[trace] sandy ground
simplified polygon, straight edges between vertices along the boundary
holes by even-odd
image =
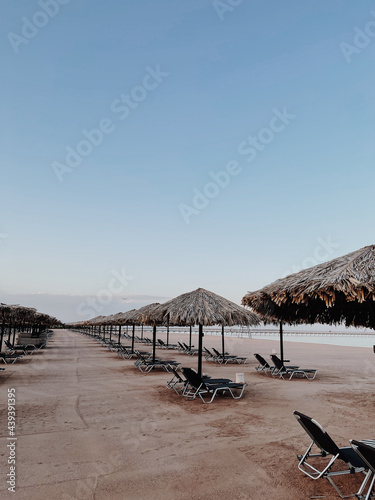
[[[374,395],[375,357],[371,349],[310,344],[286,343],[286,357],[296,364],[320,369],[316,380],[278,380],[255,371],[256,362],[252,354],[257,351],[267,357],[274,350],[278,351],[278,343],[270,340],[227,339],[226,347],[229,351],[250,356],[247,364],[219,366],[205,360],[203,370],[211,375],[235,379],[237,372],[242,372],[248,385],[241,401],[219,396],[211,405],[203,405],[199,400],[187,401],[164,386],[170,377],[164,370],[143,374],[130,361],[122,359],[90,338],[64,330],[57,330],[45,349],[12,365],[2,365],[7,371],[0,373],[1,414],[0,443],[1,467],[0,497],[27,500],[72,500],[177,499],[181,500],[260,499],[297,500],[316,498],[339,498],[326,480],[313,481],[298,471],[296,455],[307,448],[309,439],[292,414],[294,408],[311,416],[324,426],[339,446],[347,446],[350,439],[375,438]],[[9,448],[6,401],[8,388],[15,388],[17,417],[16,438],[16,493],[7,492],[7,481]],[[177,352],[158,350],[158,357],[173,358],[187,366],[196,367],[197,359]],[[341,484],[353,492],[361,480],[359,474],[345,477]],[[205,346],[220,346],[220,337],[205,336]]]

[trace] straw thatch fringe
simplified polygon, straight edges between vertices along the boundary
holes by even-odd
[[[259,319],[257,315],[230,301],[212,292],[206,290],[202,288],[199,288],[195,291],[183,294],[169,301],[142,315],[142,320],[147,324],[166,324],[179,326],[200,325],[206,326],[217,325],[255,325],[259,323]]]
[[[288,276],[273,283],[255,292],[250,292],[243,297],[242,304],[250,307],[261,315],[265,319],[270,317],[280,319],[292,323],[297,322],[344,323],[348,326],[362,326],[375,327],[375,245],[371,245],[346,255]]]
[[[143,316],[150,313],[150,314],[161,304],[157,303],[153,303],[142,307],[138,309],[134,309],[124,314],[125,319],[127,324],[131,324],[140,325],[143,323]]]
[[[2,323],[25,324],[37,324],[48,327],[61,326],[61,322],[57,318],[37,311],[37,309],[30,307],[26,307],[18,305],[11,305],[0,303],[0,320]]]

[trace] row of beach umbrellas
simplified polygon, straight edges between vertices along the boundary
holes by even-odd
[[[303,323],[344,324],[350,326],[375,328],[375,245],[371,245],[346,255],[293,274],[278,280],[254,292],[249,292],[242,298],[242,304],[252,310],[246,309],[214,293],[201,288],[181,295],[163,304],[151,304],[142,308],[105,317],[101,316],[75,325],[116,325],[129,324],[136,325],[145,324],[153,326],[154,354],[155,357],[156,329],[157,325],[178,326],[199,326],[199,342],[198,373],[202,373],[203,326],[222,325],[224,335],[224,326],[243,325],[254,326],[259,324],[261,320],[267,323],[278,322],[280,326],[280,356],[284,359],[282,335],[284,323],[292,324]]]
[[[4,336],[8,331],[8,338],[9,342],[13,331],[13,339],[12,343],[14,343],[15,335],[17,331],[40,331],[47,328],[61,327],[62,323],[55,317],[39,312],[34,308],[17,305],[12,305],[0,303],[0,350],[1,352]]]
[[[198,289],[181,295],[163,304],[154,303],[138,309],[105,317],[97,317],[90,321],[81,322],[71,326],[118,325],[133,324],[132,351],[134,347],[134,331],[135,325],[145,324],[153,326],[153,360],[155,360],[156,334],[157,326],[198,326],[198,374],[202,375],[203,343],[203,327],[217,325],[225,326],[244,325],[259,325],[259,319],[256,314],[214,293],[199,287]],[[119,329],[119,340],[121,331]]]

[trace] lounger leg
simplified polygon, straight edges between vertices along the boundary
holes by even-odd
[[[199,392],[199,395],[201,399],[204,404],[208,404],[212,403],[215,397],[218,390],[219,389],[216,389],[213,394],[210,400],[211,401],[205,401],[202,395],[203,393],[204,392]]]
[[[237,396],[235,396],[230,388],[229,387],[229,392],[230,392],[234,400],[235,399],[240,399],[242,396],[246,385],[245,383],[242,387],[242,388],[239,395]]]
[[[354,496],[358,499],[363,499],[367,500],[371,498],[371,493],[373,489],[374,485],[375,477],[375,473],[374,475],[370,469],[366,474],[366,476],[363,481],[358,492]],[[372,476],[373,476],[369,486],[368,489],[366,496],[364,496],[364,491],[369,480],[372,474]]]

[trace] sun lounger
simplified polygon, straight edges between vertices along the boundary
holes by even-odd
[[[346,498],[333,481],[333,477],[345,474],[353,474],[357,472],[364,472],[366,468],[366,464],[354,451],[351,447],[345,447],[339,448],[320,424],[310,417],[294,410],[294,416],[312,440],[304,455],[297,455],[299,462],[298,469],[311,478],[315,480],[324,477],[329,481],[341,498]],[[332,466],[336,460],[344,462],[346,467],[343,471],[332,470]],[[317,468],[316,460],[321,458],[324,460],[317,460],[322,463],[321,470]],[[313,446],[319,449],[320,453],[311,453]],[[314,465],[308,461],[313,458]]]
[[[178,341],[177,343],[179,347],[178,346],[178,350],[181,352],[184,352],[186,349],[184,345],[180,342]]]
[[[207,348],[203,346],[203,353],[206,360],[215,361],[216,355],[217,354],[212,354]]]
[[[256,368],[255,366],[256,371],[266,373],[272,373],[272,372],[274,369],[274,367],[270,366],[268,362],[260,355],[256,353],[254,355],[257,360],[259,364]]]
[[[130,359],[133,357],[137,357],[138,359],[138,354],[140,354],[146,359],[150,357],[151,353],[146,351],[142,351],[134,350],[133,352],[131,346],[126,345],[122,345],[121,349],[118,350],[117,353],[121,358],[126,359]]]
[[[186,354],[193,356],[197,354],[198,354],[199,350],[197,349],[193,349],[193,348],[188,346],[185,342],[182,343],[185,349],[183,352]]]
[[[242,357],[235,355],[231,355],[227,353],[222,354],[214,348],[212,348],[213,353],[214,352],[216,356],[215,361],[216,361],[221,364],[227,364],[228,362],[239,363],[237,364],[245,363],[247,359],[246,357]]]
[[[164,349],[178,349],[179,346],[176,344],[167,344],[163,341],[161,339],[157,339],[157,341],[160,347]]]
[[[182,390],[181,392],[184,396],[191,388],[194,394],[195,390],[190,384],[186,376],[186,372],[190,373],[191,372],[197,373],[196,371],[190,368],[183,368],[183,375],[179,374],[175,368],[171,367],[171,371],[173,375],[172,379],[167,382],[166,387],[169,388],[173,388],[178,395],[179,393],[178,389],[181,388]],[[229,379],[213,379],[209,376],[202,376],[203,381],[220,383],[233,382]]]
[[[364,500],[368,500],[375,497],[375,440],[366,440],[360,441],[352,440],[350,441],[352,448],[366,465],[368,467],[368,471],[359,490],[356,494],[356,498],[364,498]],[[367,486],[367,492],[365,495],[364,493]],[[370,478],[372,480],[369,482]]]
[[[25,355],[26,354],[32,354],[38,348],[34,345],[30,344],[18,344],[16,345],[12,344],[7,340],[4,341],[4,342],[7,348],[14,351],[23,351]]]
[[[0,353],[0,359],[2,359],[5,364],[14,364],[15,362],[23,357],[23,355],[15,354],[9,354],[5,352],[1,352],[3,353]]]
[[[297,366],[285,366],[283,362],[275,355],[270,355],[271,359],[274,365],[275,365],[275,369],[271,372],[273,376],[278,376],[284,380],[284,375],[289,376],[290,381],[294,375],[301,376],[310,380],[315,379],[318,369],[309,369],[301,368]]]
[[[167,382],[166,387],[169,389],[173,389],[178,395],[179,393],[179,389],[181,389],[181,393],[184,394],[184,392],[188,383],[187,379],[182,378],[181,376],[174,367],[171,367],[171,371],[173,375],[172,379]]]
[[[181,369],[191,388],[183,394],[190,399],[195,399],[198,395],[203,403],[211,404],[218,393],[225,394],[227,391],[234,399],[238,399],[242,397],[246,383],[236,383],[228,379],[209,379],[200,377],[194,370],[186,368]],[[203,396],[205,393],[211,396],[211,400],[205,400]]]
[[[177,362],[173,360],[165,360],[157,359],[153,360],[150,358],[146,359],[139,351],[135,351],[138,358],[134,365],[141,371],[148,373],[153,369],[157,367],[162,367],[165,371],[170,372],[172,367],[177,368],[181,363]]]

